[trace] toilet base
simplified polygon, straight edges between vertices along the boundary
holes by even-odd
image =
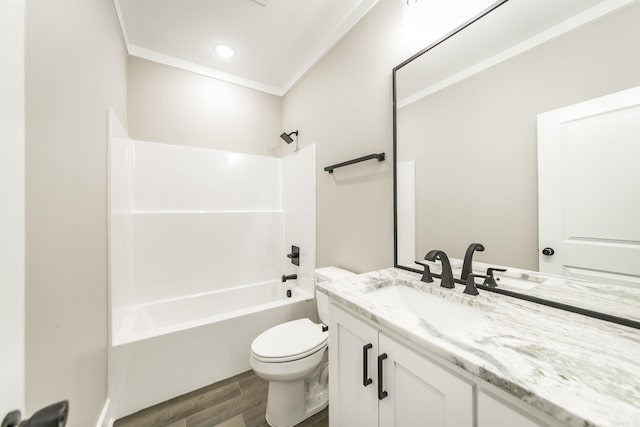
[[[269,425],[273,427],[292,427],[328,407],[328,386],[316,383],[307,391],[308,384],[303,380],[288,382],[279,382],[271,381],[269,384],[267,407],[265,417]]]

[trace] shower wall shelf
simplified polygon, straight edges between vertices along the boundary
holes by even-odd
[[[372,154],[361,157],[351,160],[332,165],[325,167],[323,170],[333,174],[334,169],[365,161],[373,159],[377,159],[380,162],[385,160],[385,152],[377,154]]]

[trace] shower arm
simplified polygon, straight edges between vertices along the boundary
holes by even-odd
[[[294,140],[291,136],[295,135],[295,144],[296,142],[295,149],[294,153],[295,152],[299,151],[298,142],[298,138],[299,132],[300,131],[296,130],[289,133],[285,132],[284,132],[279,136],[288,144],[290,144]]]

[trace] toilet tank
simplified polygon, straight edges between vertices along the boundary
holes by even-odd
[[[332,267],[326,267],[315,269],[315,279],[316,283],[336,280],[343,278],[356,276],[355,273],[336,267],[330,266]],[[320,321],[325,324],[328,324],[329,312],[329,301],[327,295],[316,291],[315,293],[318,313]]]

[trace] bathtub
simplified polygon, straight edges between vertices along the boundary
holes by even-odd
[[[292,297],[286,297],[286,287],[278,280],[134,306],[113,311],[109,363],[109,419],[114,420],[172,398],[250,369],[249,363],[250,345],[254,338],[268,328],[290,320],[307,317],[315,320],[316,314],[313,295],[299,287],[292,287]]]

